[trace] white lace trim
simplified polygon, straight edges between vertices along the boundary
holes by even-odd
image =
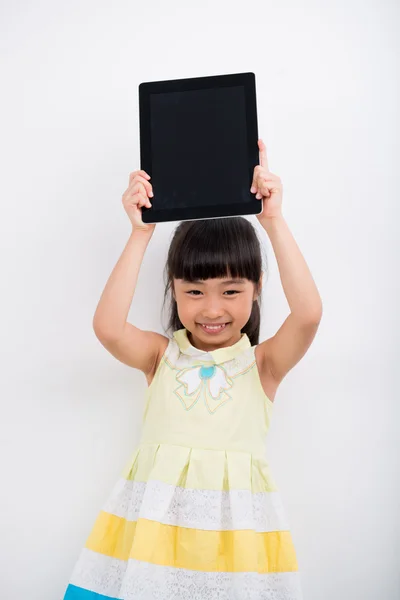
[[[261,574],[255,573],[232,573],[195,571],[152,564],[134,560],[123,561],[99,554],[84,548],[76,565],[70,581],[72,585],[120,600],[303,600],[299,571]]]
[[[262,532],[289,530],[289,524],[279,492],[265,492],[253,493],[248,490],[235,490],[225,491],[190,489],[178,487],[159,481],[138,482],[120,478],[103,508],[104,511],[131,521],[136,521],[141,518],[157,521],[164,524],[204,530],[244,530],[249,529]]]

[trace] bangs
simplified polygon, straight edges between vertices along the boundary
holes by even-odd
[[[245,219],[224,218],[199,221],[194,222],[180,239],[180,242],[169,259],[170,276],[188,281],[203,280],[210,278],[222,278],[226,277],[245,278],[256,283],[259,279],[261,270],[260,249],[251,224]]]

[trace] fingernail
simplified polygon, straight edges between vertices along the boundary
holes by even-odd
[[[250,190],[253,194],[256,190],[256,189],[253,185]]]
[[[154,196],[153,192],[151,191],[150,190],[149,196],[152,197]]]

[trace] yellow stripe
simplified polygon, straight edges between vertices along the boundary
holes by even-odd
[[[261,573],[298,571],[298,566],[290,531],[279,531],[260,533],[249,530],[211,531],[178,527],[144,519],[135,522],[101,511],[85,546],[92,551],[126,561],[130,558],[159,565],[203,571],[238,572],[257,572]]]

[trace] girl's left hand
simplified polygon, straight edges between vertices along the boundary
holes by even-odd
[[[257,165],[254,170],[251,192],[256,194],[257,199],[263,200],[263,209],[261,213],[255,215],[261,223],[263,220],[276,217],[282,215],[282,201],[283,189],[281,181],[279,177],[269,172],[268,163],[266,152],[266,147],[263,141],[259,138],[258,143],[259,149],[260,165]]]

